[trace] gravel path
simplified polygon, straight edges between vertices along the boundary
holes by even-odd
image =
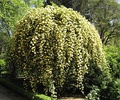
[[[26,100],[28,99],[24,98],[16,93],[13,92],[9,90],[5,87],[1,85],[0,86],[0,100]]]

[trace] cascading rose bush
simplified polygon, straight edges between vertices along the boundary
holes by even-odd
[[[64,7],[53,7],[49,6],[45,8],[42,8],[34,9],[27,14],[24,18],[20,20],[16,27],[16,30],[12,39],[13,43],[9,52],[9,61],[10,65],[12,63],[16,67],[16,71],[19,72],[23,72],[24,78],[29,80],[31,84],[31,87],[35,87],[37,83],[41,83],[46,87],[50,88],[51,84],[53,84],[53,80],[56,88],[56,90],[59,89],[64,86],[73,87],[79,88],[80,90],[84,89],[82,84],[85,73],[87,73],[88,72],[89,64],[90,61],[94,62],[95,65],[101,69],[102,69],[103,64],[105,64],[105,58],[102,49],[102,44],[99,36],[98,33],[92,25],[83,17],[77,12],[72,10],[73,9],[68,9]]]

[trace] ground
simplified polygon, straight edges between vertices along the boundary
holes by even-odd
[[[83,98],[79,98],[75,97],[77,98],[71,97],[65,97],[57,100],[87,100]]]
[[[0,86],[0,100],[27,100],[27,99],[21,96],[16,93],[13,92],[9,90],[5,87],[1,85]]]

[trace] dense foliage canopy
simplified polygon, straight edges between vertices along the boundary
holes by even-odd
[[[34,9],[30,12],[22,19],[21,19],[17,25],[16,30],[13,37],[12,38],[12,44],[8,53],[8,62],[12,69],[16,69],[16,72],[20,73],[21,72],[24,76],[25,80],[29,80],[33,89],[34,92],[35,90],[36,84],[41,83],[46,87],[47,91],[52,92],[50,91],[54,88],[50,86],[54,86],[56,87],[56,91],[60,91],[61,87],[68,88],[74,88],[74,87],[78,89],[83,90],[83,83],[84,76],[88,71],[89,67],[91,64],[91,62],[99,69],[102,71],[105,69],[106,65],[106,61],[103,52],[102,47],[102,43],[101,41],[98,33],[92,24],[90,23],[83,17],[78,13],[72,10],[73,9],[68,9],[64,7],[53,7],[49,6],[45,8],[42,8]]]

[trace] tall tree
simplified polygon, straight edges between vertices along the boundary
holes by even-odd
[[[50,0],[59,5],[63,5],[68,8],[72,8],[77,11],[80,12],[82,13],[80,14],[85,14],[86,13],[85,9],[86,10],[88,2],[88,0]]]
[[[1,0],[0,3],[0,31],[2,31],[3,33],[3,31],[8,34],[11,35],[11,31],[12,32],[16,22],[23,16],[26,11],[26,7],[27,7],[23,1],[21,0]]]
[[[5,45],[9,40],[9,39],[11,36],[15,27],[15,23],[24,15],[27,9],[27,7],[24,2],[25,1],[19,0],[0,0],[0,51],[3,50],[3,49]],[[1,55],[1,51],[0,53]]]
[[[52,1],[58,5],[64,5],[65,7],[74,9],[74,10],[79,12],[84,16],[91,22],[92,22],[91,14],[90,13],[88,7],[88,0],[50,0]]]
[[[114,40],[110,38],[113,38],[118,37],[120,34],[120,12],[119,14],[120,10],[120,4],[119,4],[114,0],[89,0],[89,9],[92,14],[92,15],[94,19],[94,24],[98,31],[99,31],[100,37],[102,41],[104,44],[108,44],[111,40]]]
[[[43,0],[24,0],[25,4],[26,4],[30,7],[28,8],[34,8],[43,7],[44,6],[43,2],[45,1]],[[46,1],[47,1],[48,0],[46,0]]]

